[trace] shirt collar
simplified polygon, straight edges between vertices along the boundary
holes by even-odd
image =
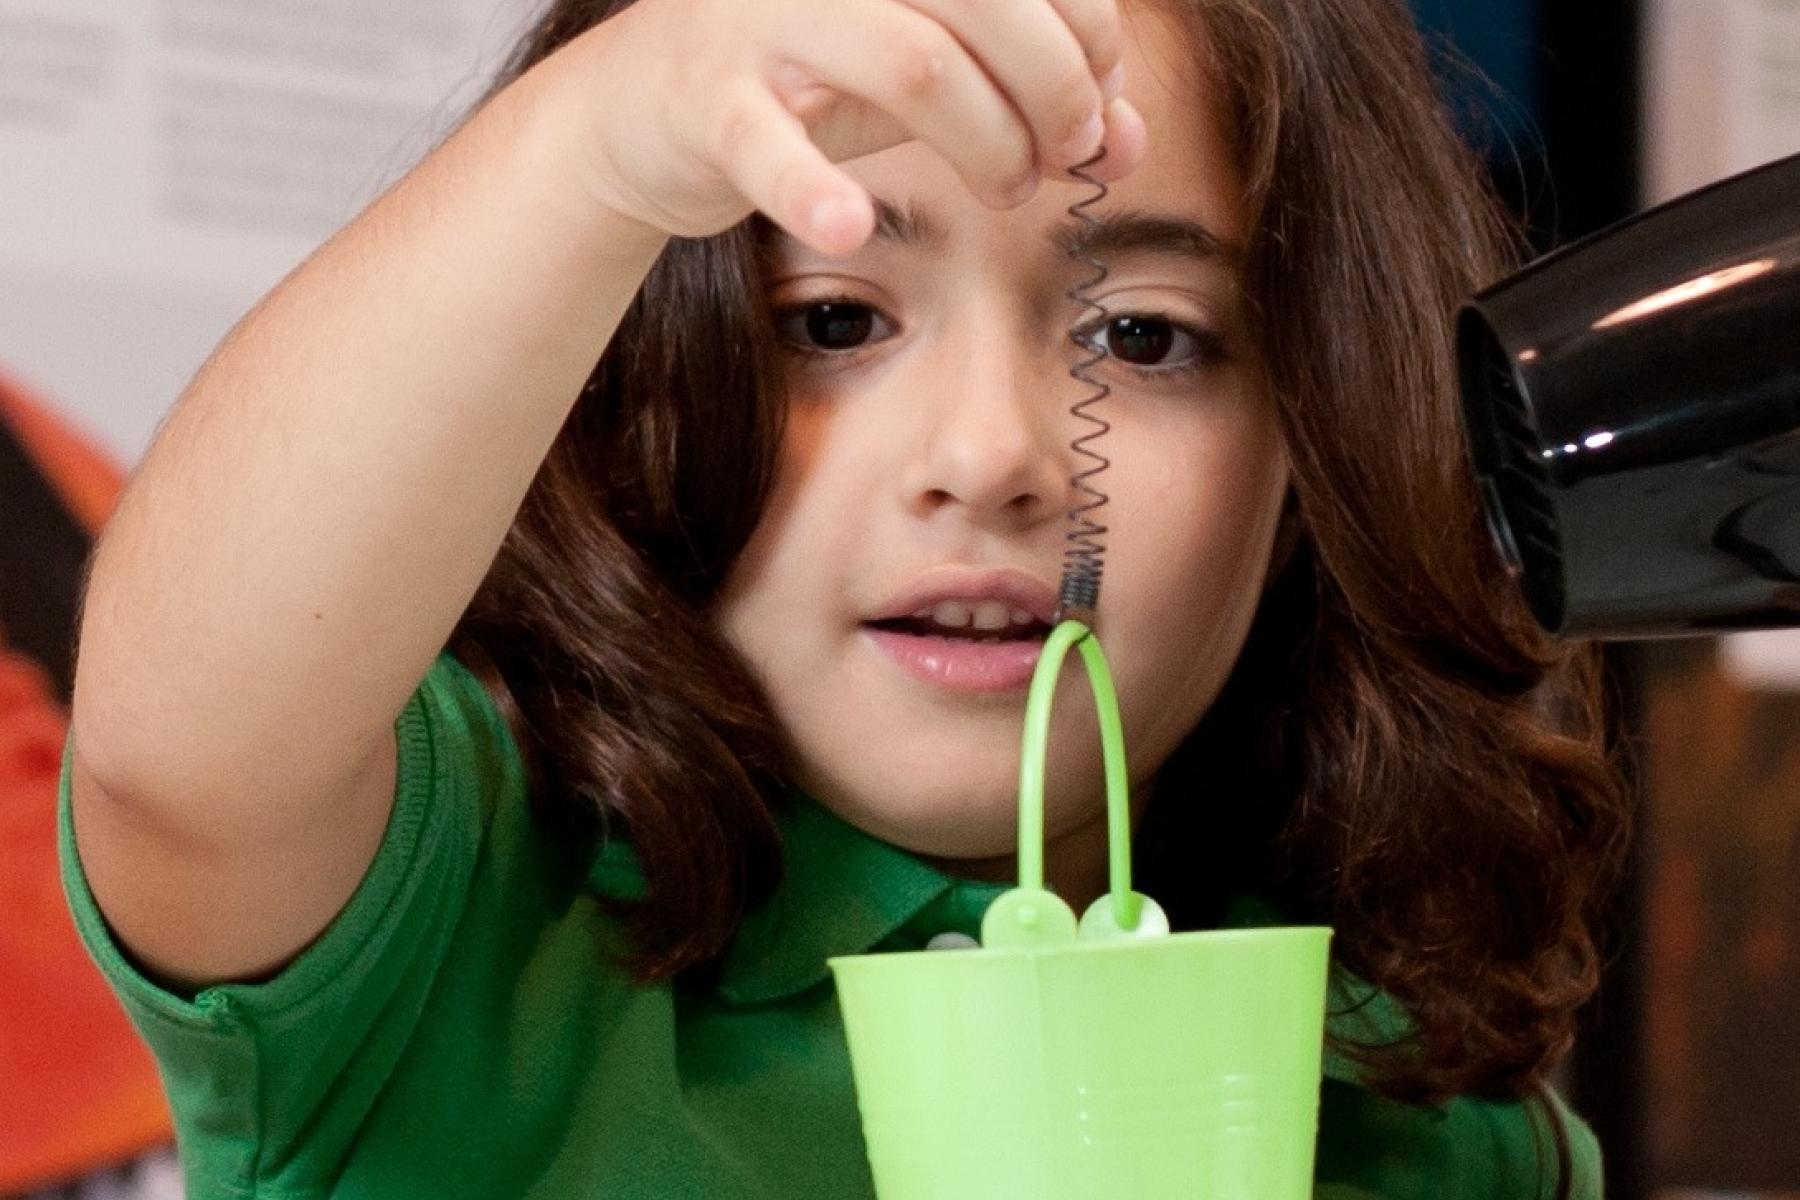
[[[907,852],[859,830],[798,789],[793,789],[778,818],[783,848],[783,879],[768,902],[746,914],[720,966],[718,993],[728,1004],[753,1005],[783,1000],[829,980],[828,958],[876,951],[920,949],[938,933],[953,932],[975,937],[988,905],[1012,884],[963,879],[946,874]],[[615,838],[603,844],[590,869],[589,886],[605,897],[628,900],[642,896],[643,880],[627,843]]]
[[[959,879],[940,871],[907,852],[859,830],[811,798],[796,792],[783,815],[784,879],[768,903],[746,915],[721,967],[720,993],[729,1003],[758,1004],[783,999],[827,981],[829,958],[881,950],[919,949],[941,931],[975,935],[987,905],[1011,885]]]
[[[842,955],[922,949],[931,938],[946,931],[977,937],[986,907],[1012,884],[970,880],[946,874],[905,851],[857,829],[796,788],[778,818],[783,840],[784,878],[768,902],[747,914],[720,965],[718,993],[727,1004],[746,1006],[779,1002],[827,982],[830,976],[827,959]],[[1405,1039],[1409,1022],[1392,996],[1338,968],[1332,971],[1326,1031],[1340,1044],[1383,1045]],[[603,896],[627,901],[642,896],[643,880],[627,842],[613,838],[602,845],[589,872],[589,885]],[[1258,897],[1243,895],[1232,901],[1221,924],[1228,929],[1282,924],[1280,910]],[[1348,1083],[1361,1083],[1361,1068],[1329,1044],[1324,1057],[1324,1076]]]

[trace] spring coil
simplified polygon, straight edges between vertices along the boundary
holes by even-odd
[[[1091,369],[1110,355],[1086,329],[1104,329],[1109,312],[1086,293],[1106,280],[1109,269],[1099,259],[1083,255],[1083,259],[1096,273],[1065,294],[1095,316],[1093,321],[1077,321],[1070,333],[1071,340],[1088,355],[1071,368],[1069,375],[1095,391],[1070,407],[1071,415],[1094,426],[1069,443],[1072,451],[1092,464],[1072,475],[1071,486],[1081,499],[1071,508],[1056,622],[1073,619],[1093,628],[1104,566],[1106,528],[1093,517],[1110,499],[1094,485],[1093,480],[1112,464],[1090,445],[1111,430],[1108,421],[1088,410],[1110,396],[1110,386],[1091,376]],[[1069,169],[1070,174],[1098,189],[1095,194],[1069,207],[1066,212],[1094,229],[1100,223],[1088,210],[1108,196],[1108,186],[1087,172],[1106,155],[1104,146],[1093,157]]]

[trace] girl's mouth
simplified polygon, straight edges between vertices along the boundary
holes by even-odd
[[[908,618],[863,623],[862,628],[873,644],[912,677],[953,692],[993,693],[1021,691],[1028,687],[1050,627],[1019,612],[1003,624],[994,620],[958,622],[958,607],[939,605],[935,610]]]

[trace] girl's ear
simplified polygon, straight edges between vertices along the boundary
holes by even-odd
[[[1304,523],[1301,517],[1295,490],[1290,486],[1287,490],[1272,547],[1269,563],[1264,582],[1265,589],[1285,570],[1297,547],[1304,529]]]

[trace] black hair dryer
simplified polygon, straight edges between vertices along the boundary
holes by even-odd
[[[1540,625],[1559,637],[1631,639],[1800,626],[1800,155],[1730,179],[1657,208],[1549,255],[1470,301],[1460,314],[1458,331],[1464,422],[1489,528]]]

